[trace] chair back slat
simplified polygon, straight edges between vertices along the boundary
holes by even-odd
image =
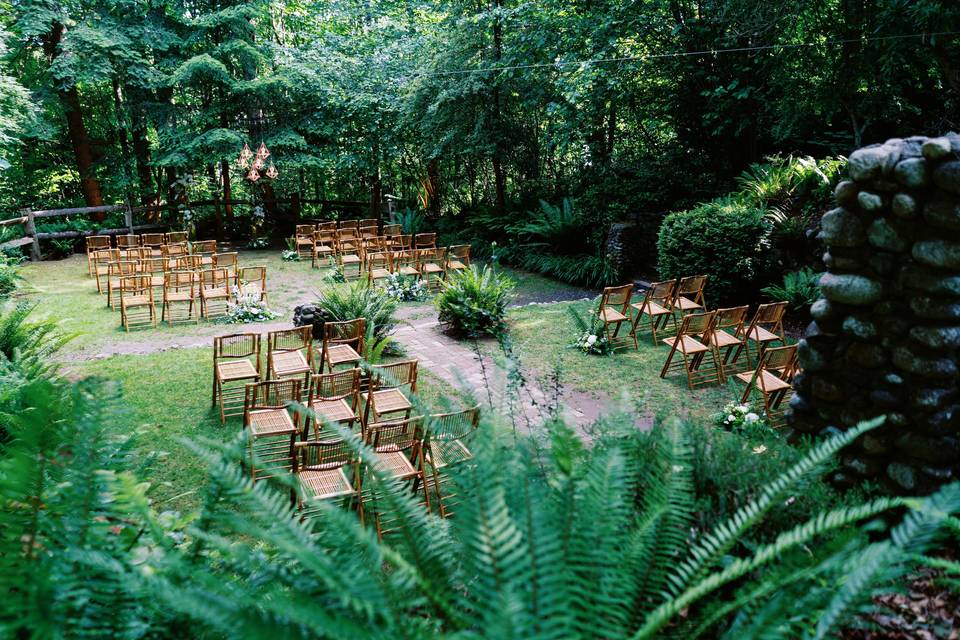
[[[754,324],[776,324],[781,322],[785,313],[787,306],[787,302],[761,304],[756,311]]]
[[[709,339],[713,331],[716,315],[715,311],[705,313],[691,314],[684,316],[678,335],[684,335],[702,337],[703,343],[709,343]]]
[[[188,240],[188,236],[187,232],[169,232],[164,235],[164,243],[169,244],[173,244],[186,243]]]
[[[282,352],[304,350],[309,351],[312,341],[312,325],[307,325],[290,329],[274,331],[268,333],[268,350],[271,352]]]
[[[301,401],[302,380],[298,378],[270,380],[246,384],[245,415],[254,410],[273,409],[286,409],[289,404]]]
[[[362,317],[354,320],[335,322],[326,322],[323,326],[323,342],[330,344],[346,344],[363,341],[366,325],[366,321]]]
[[[356,457],[347,441],[336,438],[316,440],[304,442],[298,442],[295,446],[297,454],[294,460],[294,473],[301,471],[329,471],[344,467],[355,463]]]
[[[367,442],[377,451],[404,451],[415,449],[419,444],[422,438],[424,419],[421,415],[404,420],[372,423],[367,427],[366,436]]]
[[[430,415],[429,422],[431,439],[442,441],[456,441],[465,439],[476,431],[479,427],[480,409],[479,405],[462,411]]]
[[[765,350],[761,358],[760,368],[770,371],[781,371],[789,373],[792,369],[796,360],[796,345],[788,345],[780,347],[772,347]]]
[[[646,297],[651,301],[661,304],[667,302],[673,298],[674,292],[677,285],[677,279],[669,280],[652,283],[647,291]]]
[[[616,308],[621,311],[625,311],[631,300],[633,287],[630,283],[625,285],[609,287],[604,288],[601,298],[601,309],[608,306]]]
[[[333,401],[341,399],[353,398],[360,393],[360,368],[354,368],[323,374],[315,374],[311,379],[308,400],[313,401]]]
[[[741,332],[745,323],[748,311],[748,305],[743,306],[719,309],[717,311],[717,319],[715,329],[735,329],[737,334]]]
[[[141,245],[147,247],[158,248],[165,244],[165,238],[163,233],[145,233],[141,235]]]
[[[404,361],[381,365],[374,365],[370,367],[370,379],[371,387],[375,390],[394,388],[409,387],[411,392],[415,392],[418,374],[418,359]]]
[[[214,361],[221,359],[247,358],[254,355],[259,355],[260,351],[260,334],[256,333],[242,333],[215,337],[214,342]]]
[[[705,287],[707,280],[707,276],[703,275],[698,275],[696,276],[690,276],[682,278],[679,282],[677,290],[677,295],[688,296],[696,296],[702,292]]]

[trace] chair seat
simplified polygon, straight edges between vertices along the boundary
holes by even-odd
[[[388,278],[392,274],[388,269],[378,268],[370,270],[370,277],[374,279]]]
[[[362,261],[359,256],[354,254],[348,254],[341,257],[341,261],[345,264],[358,264]]]
[[[714,345],[721,348],[733,345],[737,345],[741,343],[741,340],[731,335],[723,330],[716,330],[712,336],[712,341]]]
[[[455,260],[448,261],[448,269],[463,270],[467,268],[463,262]]]
[[[297,238],[296,243],[299,246],[309,246],[313,245],[313,240],[309,238]]]
[[[288,435],[296,434],[296,429],[290,416],[286,409],[262,409],[249,411],[249,426],[254,436]]]
[[[376,455],[378,467],[389,472],[397,478],[405,478],[417,475],[418,471],[415,469],[404,451],[376,451]]]
[[[345,363],[361,361],[362,357],[349,345],[342,344],[340,345],[328,345],[326,353],[326,361],[332,366]]]
[[[358,417],[346,400],[341,398],[336,400],[319,400],[311,401],[310,408],[318,415],[330,422],[339,422],[351,420],[356,420]]]
[[[195,297],[190,291],[185,292],[167,291],[164,295],[165,300],[169,302],[175,302],[192,301]]]
[[[412,409],[412,405],[403,393],[397,389],[385,389],[373,392],[373,398],[374,406],[378,415]],[[367,392],[367,399],[371,395]]]
[[[222,297],[226,298],[230,296],[229,290],[225,287],[221,287],[219,288],[206,288],[202,290],[202,295],[206,298],[218,298]]]
[[[749,337],[753,340],[759,342],[767,342],[781,339],[779,335],[773,333],[762,327],[756,326],[750,333]]]
[[[757,378],[755,385],[758,390],[764,390],[768,392],[778,391],[790,388],[791,385],[769,371],[763,371]],[[737,378],[749,384],[753,379],[756,372],[746,372],[737,374]],[[761,376],[762,378],[762,387],[761,384]]]
[[[150,281],[152,287],[163,287],[165,283],[165,277],[161,275],[159,276],[151,276]]]
[[[240,360],[224,361],[216,363],[218,379],[222,381],[228,381],[254,378],[258,376],[257,371],[252,362],[246,359]]]
[[[280,376],[294,375],[309,372],[310,366],[304,354],[300,351],[287,351],[283,352],[274,353],[271,360],[273,373]]]
[[[709,348],[690,336],[682,336],[682,348],[680,344],[677,349],[688,354],[693,353],[701,353],[709,350]],[[672,347],[678,338],[676,337],[662,339],[662,342]]]
[[[331,247],[324,245],[314,245],[314,254],[328,254],[333,252],[333,249]]]
[[[443,271],[443,269],[440,265],[433,263],[426,263],[422,265],[421,270],[424,273],[439,273]]]
[[[600,312],[602,320],[608,323],[619,322],[623,322],[629,318],[617,310],[609,307],[605,307]]]
[[[332,499],[355,494],[356,492],[342,468],[330,469],[315,469],[306,467],[298,471],[297,475],[309,498],[316,499]]]
[[[682,311],[684,311],[703,308],[703,305],[687,298],[682,296],[676,300],[675,307],[676,308]]]
[[[407,276],[415,276],[419,275],[419,271],[415,267],[407,266],[402,266],[399,270],[400,275]]]
[[[136,306],[148,305],[152,302],[150,297],[146,295],[137,295],[133,296],[126,296],[122,298],[121,303],[125,308]]]
[[[641,312],[651,316],[665,315],[671,313],[669,310],[657,303],[652,301],[647,303],[644,308],[644,303],[635,303],[630,306]]]
[[[430,444],[427,454],[429,460],[432,466],[438,469],[470,459],[474,456],[460,441],[442,441],[432,440]]]

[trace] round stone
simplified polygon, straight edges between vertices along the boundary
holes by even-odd
[[[920,389],[914,392],[911,400],[913,407],[922,411],[933,411],[952,399],[956,395],[955,390],[947,388],[930,388],[928,389]]]
[[[916,472],[911,466],[896,462],[887,465],[887,476],[900,488],[907,491],[911,491],[915,488],[917,483],[916,476]]]
[[[919,356],[903,346],[894,350],[893,355],[893,364],[901,369],[919,376],[934,378],[955,376],[958,370],[956,362],[950,358],[930,358]]]
[[[866,181],[879,176],[888,157],[889,153],[886,147],[879,145],[874,145],[854,151],[849,157],[847,166],[849,174],[853,179],[859,182]]]
[[[899,437],[894,443],[896,447],[909,455],[923,462],[936,464],[953,462],[954,458],[960,453],[956,440],[949,438],[926,437],[915,433],[908,433]]]
[[[823,296],[834,302],[853,305],[863,305],[875,303],[881,299],[883,292],[882,283],[867,277],[853,274],[835,274],[827,272],[821,277],[819,283]]]
[[[913,339],[930,348],[935,349],[955,349],[960,347],[960,327],[955,326],[939,327],[923,327],[913,327],[910,331],[910,335]]]
[[[941,275],[915,265],[907,265],[901,270],[900,283],[903,287],[915,289],[936,295],[955,296],[960,296],[960,276]]]
[[[925,204],[924,209],[924,219],[935,226],[954,231],[960,230],[960,202],[955,198],[950,198],[942,195],[939,197],[935,197]]]
[[[951,320],[956,320],[960,319],[960,304],[955,303],[925,296],[917,296],[910,299],[910,306],[915,315],[923,319],[940,320],[948,319]]]
[[[870,369],[877,368],[887,363],[887,352],[881,347],[875,344],[858,342],[853,344],[848,348],[846,356],[847,360],[855,366]]]
[[[842,326],[843,331],[861,339],[867,340],[876,336],[877,332],[876,325],[872,322],[863,318],[859,318],[854,316],[849,316],[844,319]]]
[[[871,245],[878,248],[898,252],[904,251],[908,245],[907,241],[897,228],[893,226],[883,218],[877,218],[870,226],[867,230],[867,238]]]
[[[814,380],[812,387],[812,393],[814,397],[827,402],[840,402],[844,397],[843,391],[837,385],[832,383],[821,377]]]
[[[951,152],[951,143],[949,139],[944,137],[930,138],[922,145],[921,149],[924,157],[931,160],[936,160],[948,156]]]
[[[863,210],[870,212],[874,212],[883,209],[883,198],[878,194],[862,191],[858,195],[858,203]]]
[[[893,198],[891,204],[891,209],[894,215],[898,217],[908,219],[915,216],[917,209],[917,205],[915,199],[907,193],[897,193]]]
[[[797,353],[804,370],[809,371],[818,371],[827,367],[829,361],[826,355],[820,351],[812,347],[806,339],[801,339],[797,344]]]
[[[861,441],[861,445],[864,451],[872,455],[881,455],[889,451],[889,442],[884,438],[874,435],[874,433],[867,433]]]
[[[820,298],[811,305],[810,310],[811,316],[816,320],[825,320],[831,318],[835,312],[834,304],[833,306],[830,301],[824,298]]]
[[[836,185],[834,194],[836,201],[843,206],[853,206],[857,201],[857,196],[859,189],[856,183],[850,180],[842,180]]]
[[[912,255],[917,261],[934,267],[955,269],[960,267],[960,244],[943,240],[926,240],[914,243],[912,250]]]
[[[896,166],[894,170],[894,176],[899,183],[908,187],[915,188],[924,186],[928,181],[927,161],[922,158],[909,158],[900,161]]]
[[[940,188],[955,194],[960,194],[960,161],[955,160],[943,163],[935,169],[933,175],[934,183]]]
[[[864,226],[855,214],[843,208],[835,208],[822,216],[820,238],[827,245],[837,247],[854,247],[863,244],[865,240]]]

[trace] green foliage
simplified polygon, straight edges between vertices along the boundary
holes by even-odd
[[[591,233],[590,223],[576,208],[572,199],[564,198],[560,207],[554,206],[543,200],[539,202],[540,208],[528,213],[525,220],[506,229],[510,232],[519,235],[522,240],[533,241],[548,246],[552,252],[562,255],[574,255],[582,252],[584,241]]]
[[[791,310],[807,314],[810,306],[819,298],[819,281],[821,274],[813,272],[811,268],[805,268],[798,271],[785,273],[782,285],[770,285],[760,290],[772,301],[787,301]]]
[[[10,297],[17,288],[22,280],[22,277],[19,272],[19,260],[15,258],[0,254],[0,302]]]
[[[501,337],[506,331],[506,307],[511,298],[515,283],[508,277],[501,274],[488,265],[481,270],[475,263],[468,269],[452,274],[443,282],[441,291],[434,301],[439,312],[439,320],[455,333],[473,338],[484,336]]]
[[[319,313],[325,321],[347,321],[359,318],[365,319],[368,327],[373,327],[374,340],[367,347],[374,348],[391,334],[397,325],[394,315],[398,307],[398,302],[384,291],[374,287],[370,287],[365,280],[359,280],[348,284],[326,287],[320,291],[316,304]]]
[[[518,246],[505,251],[505,261],[527,270],[545,274],[565,282],[589,286],[605,286],[618,281],[620,276],[604,255],[557,255],[522,246]]]
[[[613,346],[606,337],[603,324],[593,311],[588,312],[591,314],[589,320],[583,317],[576,307],[570,306],[568,310],[576,328],[576,337],[570,346],[585,353],[595,355],[611,355],[614,351]]]
[[[663,220],[658,239],[658,267],[661,278],[676,278],[695,275],[709,276],[707,294],[710,304],[742,304],[750,301],[759,284],[764,282],[770,270],[769,240],[770,226],[764,219],[763,210],[749,207],[734,199],[727,198],[705,203],[689,211],[671,213]]]
[[[427,231],[427,222],[425,216],[419,211],[407,208],[397,214],[397,223],[401,225],[403,233],[407,235],[414,235]]]

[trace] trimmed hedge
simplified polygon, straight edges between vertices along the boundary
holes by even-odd
[[[753,208],[732,199],[719,199],[701,205],[691,210],[671,213],[663,220],[658,239],[658,268],[661,278],[665,279],[704,274],[709,276],[706,293],[709,306],[748,304],[756,299],[761,287],[768,285],[773,259],[769,239],[771,229],[762,209]]]

